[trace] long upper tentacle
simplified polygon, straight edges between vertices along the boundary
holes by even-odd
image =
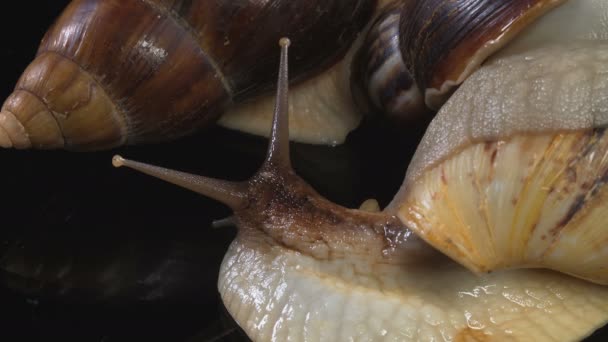
[[[271,133],[266,162],[273,165],[278,166],[290,167],[289,144],[288,113],[289,109],[288,100],[288,49],[290,42],[288,38],[282,38],[279,42],[281,49],[281,55],[277,86],[276,101]]]

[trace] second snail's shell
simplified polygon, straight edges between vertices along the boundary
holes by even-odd
[[[376,4],[376,0],[294,1],[214,1],[206,0],[186,1],[152,0],[147,1],[123,0],[73,0],[48,32],[40,45],[38,54],[17,83],[14,93],[7,99],[0,113],[0,147],[32,148],[102,149],[119,145],[168,140],[183,136],[212,121],[232,105],[268,91],[274,81],[276,60],[274,48],[280,36],[288,35],[299,43],[294,47],[293,79],[300,80],[319,73],[342,57],[369,19]]]
[[[608,89],[608,44],[599,42],[579,42],[540,48],[491,61],[468,79],[444,106],[430,126],[411,164],[402,189],[394,203],[402,220],[428,242],[473,271],[486,272],[503,268],[538,267],[553,269],[602,284],[608,284],[608,224],[606,220],[608,213],[608,139],[604,128],[608,121],[608,100],[604,95]]]

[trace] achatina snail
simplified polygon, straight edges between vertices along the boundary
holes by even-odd
[[[353,101],[350,89],[351,60],[360,43],[354,41],[375,12],[384,8],[385,1],[369,0],[295,1],[163,1],[74,0],[47,33],[40,46],[36,57],[20,78],[13,93],[5,102],[0,113],[0,146],[22,148],[63,148],[75,150],[91,150],[108,148],[120,145],[169,140],[188,134],[218,118],[222,112],[227,112],[219,122],[225,126],[265,135],[270,123],[271,96],[262,96],[270,89],[275,72],[274,44],[283,35],[288,35],[298,43],[294,46],[293,81],[299,83],[293,95],[294,139],[305,142],[339,144],[362,118]]]
[[[479,70],[473,72],[447,101],[429,127],[408,170],[402,189],[385,211],[345,209],[321,197],[290,169],[287,130],[287,43],[284,39],[276,107],[267,159],[258,172],[247,182],[233,183],[186,174],[115,157],[113,161],[217,199],[232,207],[239,233],[224,259],[218,286],[227,309],[253,340],[499,340],[579,340],[608,320],[608,234],[604,202],[608,148],[604,132],[605,100],[607,45],[600,40],[579,39],[581,33],[601,34],[593,24],[608,12],[604,2],[571,1],[555,8],[557,2],[537,2],[535,6],[524,6],[537,16],[542,5],[553,10],[521,33],[521,37],[489,59]],[[591,13],[585,30],[562,35],[562,41],[526,46],[525,41],[538,35],[572,11]],[[454,16],[465,2],[436,2],[455,7],[451,12],[438,5],[426,18],[418,17],[424,29],[439,27]],[[428,8],[428,2],[414,2],[404,8],[416,14]],[[519,22],[529,22],[525,12],[515,10]],[[513,38],[503,32],[495,33],[505,39]],[[487,35],[496,44],[497,36]]]
[[[522,193],[522,200],[513,202],[513,194],[497,191],[480,202],[526,209],[529,197],[533,208],[541,208],[549,200],[528,194],[525,187],[508,187],[517,181],[535,178],[534,167],[524,167],[509,184],[510,164],[528,166],[526,158],[539,158],[558,164],[554,186],[545,189],[568,219],[552,238],[565,243],[572,226],[585,214],[593,218],[604,180],[597,177],[605,154],[598,130],[590,129],[591,120],[581,127],[562,121],[563,126],[532,127],[528,130],[507,130],[515,124],[509,120],[492,135],[458,134],[467,130],[447,129],[453,122],[449,110],[463,107],[473,98],[478,110],[507,94],[501,82],[482,98],[470,94],[480,81],[505,76],[500,68],[530,71],[530,63],[541,60],[543,75],[558,75],[565,70],[549,62],[547,52],[560,52],[554,56],[573,56],[574,66],[588,66],[593,59],[579,55],[598,48],[600,59],[602,44],[569,43],[516,54],[495,57],[465,82],[441,111],[431,127],[408,174],[404,187],[391,206],[381,213],[345,209],[321,198],[289,169],[285,121],[286,95],[286,54],[284,58],[280,81],[276,119],[267,162],[249,183],[231,183],[183,175],[173,179],[173,172],[115,158],[115,164],[125,163],[150,173],[162,173],[164,177],[184,185],[183,180],[194,180],[197,190],[225,202],[235,209],[235,219],[240,231],[223,264],[219,287],[228,309],[253,339],[260,340],[309,338],[314,340],[371,339],[498,339],[579,339],[607,320],[608,290],[604,287],[548,271],[530,270],[499,271],[477,277],[430,249],[397,219],[396,214],[412,229],[419,229],[423,238],[464,265],[478,271],[487,271],[495,266],[544,266],[559,268],[553,263],[535,262],[531,265],[522,264],[522,254],[510,253],[505,259],[480,265],[479,260],[488,255],[471,248],[491,245],[463,243],[474,234],[433,239],[454,222],[440,213],[449,213],[449,195],[467,196],[472,190],[502,186]],[[587,151],[583,158],[574,158],[575,151],[551,160],[549,155],[533,152],[543,144],[522,138],[530,132],[530,139],[553,135],[551,139],[568,140],[568,131],[593,131],[575,147]],[[483,181],[460,183],[478,163],[472,157],[486,156],[493,170]],[[567,261],[581,262],[574,273],[568,263],[563,271],[604,283],[606,275],[580,267],[585,260],[576,254]],[[595,225],[594,247],[582,246],[584,257],[591,257],[606,244],[600,223]],[[470,111],[469,128],[484,114],[485,123],[496,125],[503,108],[516,110],[505,105],[500,112]],[[457,218],[474,218],[477,210],[491,207],[462,201]],[[589,1],[573,1],[567,4],[584,4],[595,13],[606,13],[603,3]],[[588,176],[581,183],[585,196],[570,192],[582,173]],[[534,100],[547,100],[557,92],[549,87]],[[452,140],[437,140],[435,151],[432,138],[450,131]],[[533,224],[536,233],[552,229],[546,224]],[[437,235],[428,227],[434,218],[439,220]],[[425,200],[424,193],[437,184],[442,186]],[[510,82],[527,78],[519,72],[511,74]],[[533,118],[525,107],[514,114]],[[559,165],[578,165],[582,161],[582,169],[559,168]],[[482,227],[474,222],[462,226],[472,229]],[[488,231],[501,232],[502,227],[497,224]],[[423,212],[428,202],[432,216]],[[460,185],[456,193],[447,186]]]

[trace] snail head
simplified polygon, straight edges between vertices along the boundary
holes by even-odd
[[[370,258],[382,263],[398,263],[409,262],[430,251],[393,216],[379,211],[374,212],[344,208],[324,198],[296,174],[291,166],[289,150],[288,111],[288,55],[289,39],[283,37],[279,43],[281,47],[280,67],[275,108],[269,145],[266,159],[256,174],[247,181],[235,182],[221,180],[175,171],[114,156],[113,163],[115,167],[126,166],[191,190],[224,203],[235,212],[231,220],[239,229],[239,233],[243,236],[261,231],[276,244],[289,248],[320,259],[333,258]]]

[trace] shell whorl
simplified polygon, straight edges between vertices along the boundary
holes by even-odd
[[[383,7],[372,24],[352,64],[352,87],[355,101],[368,112],[381,113],[398,122],[410,122],[429,112],[422,96],[413,79],[412,75],[405,65],[399,47],[399,24],[404,1],[392,1]]]

